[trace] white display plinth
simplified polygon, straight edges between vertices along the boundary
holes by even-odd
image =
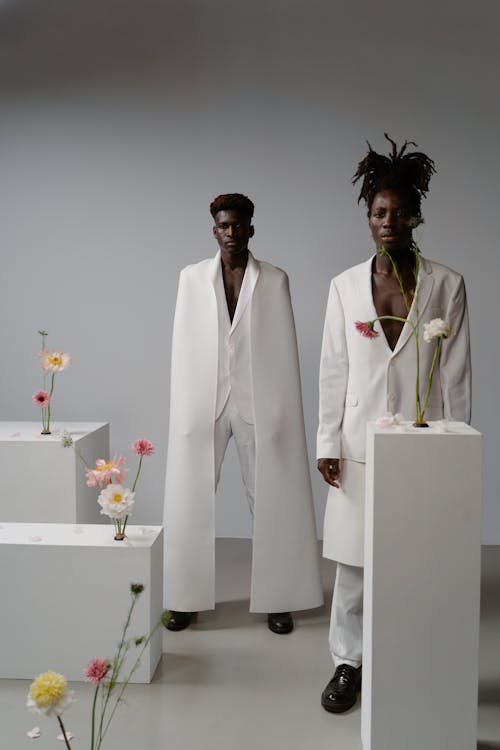
[[[163,588],[163,532],[161,526],[127,526],[127,539],[121,543],[113,540],[113,525],[27,524],[1,523],[0,528],[0,567],[2,571],[1,600],[0,677],[30,679],[49,669],[62,673],[69,680],[84,680],[82,671],[92,657],[111,658],[115,653],[130,602],[130,583],[142,583],[145,587],[135,608],[130,635],[136,637],[147,634],[161,617]],[[131,682],[149,682],[161,657],[162,634],[159,628],[144,653],[140,665],[131,678]],[[126,663],[130,666],[137,651],[133,645]]]
[[[91,467],[95,464],[96,458],[109,458],[109,423],[81,423],[59,422],[54,424],[51,435],[42,435],[40,422],[0,422],[0,473],[1,479],[0,502],[0,522],[102,523],[102,516],[97,502],[98,490],[87,487],[83,464],[72,448],[63,448],[61,444],[61,433],[66,430],[72,437],[81,454]]]
[[[445,435],[438,426],[417,430],[408,426],[389,430],[369,425],[367,435],[365,559],[362,706],[362,739],[365,750],[476,750],[480,578],[481,464],[482,436],[464,423],[451,422]]]

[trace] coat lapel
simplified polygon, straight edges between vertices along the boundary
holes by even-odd
[[[434,283],[431,265],[420,255],[419,264],[419,272],[416,293],[410,311],[408,318],[418,327],[430,299]],[[395,355],[401,350],[412,337],[413,331],[410,325],[406,323],[403,328],[393,353]],[[418,298],[418,317],[416,312],[417,305]]]
[[[249,252],[247,264],[241,289],[232,323],[232,332],[235,329],[242,317],[244,312],[252,297],[259,274],[259,265],[251,253]]]

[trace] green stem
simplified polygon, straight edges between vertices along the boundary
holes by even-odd
[[[411,304],[404,288],[403,282],[396,265],[391,255],[388,252],[386,257],[389,258],[392,268],[394,274],[398,283],[403,299],[407,312],[409,313],[411,308]]]
[[[427,407],[431,389],[432,381],[436,365],[438,360],[442,339],[440,336],[437,340],[435,348],[432,362],[431,367],[429,374],[427,387],[424,399],[424,402],[421,415],[421,419],[423,420],[424,414]]]
[[[141,658],[144,652],[158,628],[163,624],[159,621],[144,641],[141,649],[125,681],[121,685],[121,689],[116,699],[114,706],[104,729],[103,738],[107,731],[113,718],[115,712],[121,700],[123,694],[130,681],[132,676],[139,666]]]
[[[67,737],[65,728],[61,718],[58,714],[57,717],[63,736],[65,744],[68,750],[71,750],[71,745],[70,747],[69,741]]]
[[[103,738],[109,722],[104,730],[104,721],[107,708],[111,697],[111,693],[115,686],[123,660],[122,655],[126,645],[126,636],[130,623],[132,615],[138,596],[134,594],[130,605],[125,623],[123,627],[118,649],[112,663],[112,669],[106,692],[99,725],[99,733],[96,750],[100,749]]]
[[[52,372],[51,379],[51,387],[49,395],[49,402],[47,408],[47,424],[46,429],[48,430],[50,429],[51,409],[51,400],[54,389],[54,382],[55,374],[56,373]]]
[[[132,492],[134,492],[136,488],[137,483],[141,470],[143,458],[143,455],[141,455],[138,467],[132,488]]]
[[[91,738],[91,750],[94,750],[95,734],[95,720],[96,704],[100,685],[98,684],[96,687],[92,707],[92,715]]]

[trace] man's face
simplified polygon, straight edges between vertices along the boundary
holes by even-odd
[[[248,247],[248,242],[254,233],[254,229],[246,215],[240,211],[236,210],[228,210],[226,211],[219,211],[216,215],[214,221],[213,234],[219,246],[222,253],[226,255],[236,256],[246,251]]]
[[[409,198],[404,191],[392,190],[384,190],[376,194],[371,207],[368,221],[372,236],[378,250],[383,246],[388,252],[397,252],[408,248],[412,239],[412,212]]]

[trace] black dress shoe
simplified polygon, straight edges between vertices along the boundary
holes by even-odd
[[[337,668],[333,677],[324,690],[321,697],[321,703],[324,709],[330,712],[337,713],[341,713],[347,711],[356,703],[357,693],[361,685],[361,667],[355,668],[347,664],[341,664]]]
[[[167,629],[171,631],[179,631],[183,630],[189,626],[195,613],[189,612],[174,611],[170,611],[170,616],[166,625]],[[162,619],[163,622],[163,616]]]
[[[268,613],[268,626],[271,631],[278,634],[287,634],[293,631],[294,626],[292,616],[288,611],[283,613]]]

